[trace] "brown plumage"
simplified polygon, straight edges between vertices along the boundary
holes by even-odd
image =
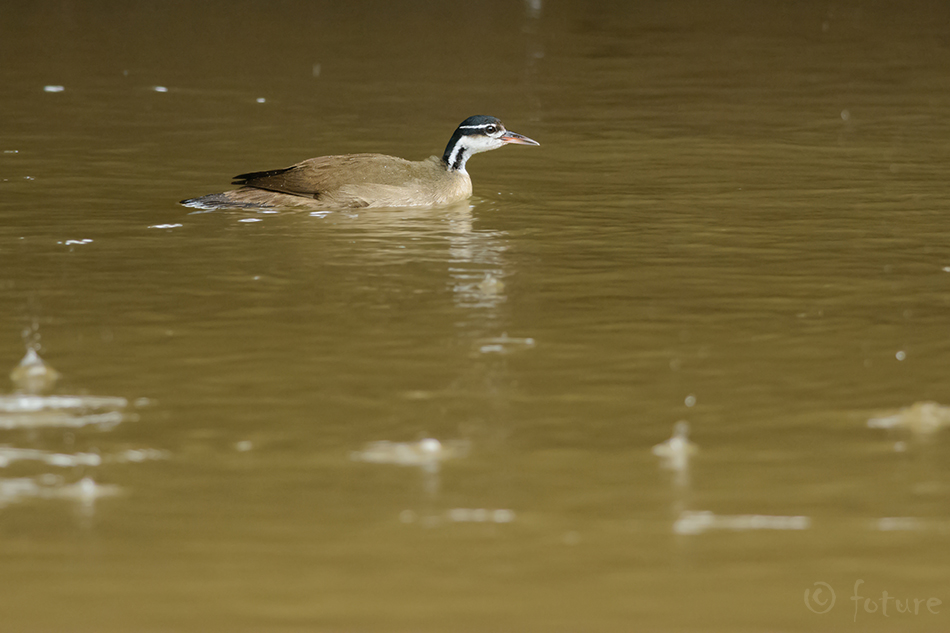
[[[327,156],[312,158],[283,169],[247,173],[236,176],[232,183],[241,188],[181,201],[183,205],[202,209],[229,208],[301,207],[315,209],[370,207],[433,206],[464,200],[472,194],[472,183],[464,165],[472,154],[497,148],[509,143],[535,145],[539,143],[507,130],[497,118],[485,116],[473,116],[463,122],[452,136],[441,159],[435,156],[421,161],[411,161],[386,155],[369,153]]]

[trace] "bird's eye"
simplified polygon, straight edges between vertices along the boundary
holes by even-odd
[[[485,128],[486,133],[489,134],[495,134],[498,130],[498,128],[494,125],[490,125]]]

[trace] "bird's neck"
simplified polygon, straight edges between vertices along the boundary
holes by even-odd
[[[447,171],[454,172],[466,173],[465,164],[474,152],[467,142],[466,137],[456,132],[450,140],[446,147],[442,160],[446,167]]]

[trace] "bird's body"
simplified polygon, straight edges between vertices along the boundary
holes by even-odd
[[[186,206],[206,209],[229,208],[303,207],[313,209],[372,207],[434,206],[466,200],[472,193],[472,183],[464,165],[472,154],[497,148],[509,143],[537,145],[535,141],[506,130],[499,120],[489,116],[473,116],[463,122],[452,136],[441,159],[433,156],[421,161],[411,161],[391,156],[370,153],[326,156],[308,159],[287,168],[238,175],[232,182],[241,188],[181,201]]]

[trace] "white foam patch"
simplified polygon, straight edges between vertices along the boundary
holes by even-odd
[[[110,428],[122,423],[127,415],[123,411],[128,405],[126,398],[116,397],[76,396],[46,396],[26,394],[14,394],[12,395],[0,395],[0,429],[29,428],[48,428],[52,427],[75,428],[93,425]]]
[[[362,450],[351,453],[351,457],[354,461],[405,466],[417,466],[429,469],[437,469],[441,462],[446,460],[466,456],[469,446],[467,441],[461,440],[443,443],[434,438],[426,438],[416,442],[402,442],[380,441],[368,443]]]
[[[62,467],[87,466],[99,466],[102,462],[101,456],[93,453],[77,453],[73,454],[57,453],[34,449],[25,449],[12,447],[0,446],[0,469],[18,461],[38,461],[51,466]]]
[[[50,499],[72,499],[89,505],[98,498],[117,495],[122,491],[118,486],[98,484],[91,478],[87,477],[77,482],[70,484],[64,483],[62,478],[54,475],[44,475],[34,478],[22,478],[0,479],[0,508],[29,498]]]
[[[480,340],[478,344],[478,352],[484,354],[509,354],[535,347],[536,343],[535,339],[528,337],[524,338],[514,337],[510,337],[504,332],[500,337],[488,338]]]
[[[450,521],[457,522],[500,523],[509,523],[515,521],[515,512],[509,509],[483,509],[455,508],[447,511],[447,517]]]
[[[673,526],[674,533],[686,535],[696,535],[712,530],[750,531],[755,530],[805,530],[811,527],[811,517],[803,516],[747,515],[717,515],[710,511],[683,511]]]

